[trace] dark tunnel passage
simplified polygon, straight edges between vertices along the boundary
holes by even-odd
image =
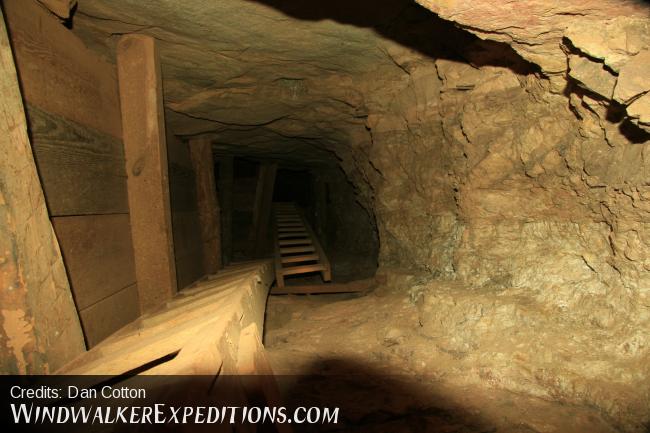
[[[316,235],[331,263],[334,283],[365,279],[374,276],[378,262],[378,233],[373,217],[359,204],[352,185],[337,166],[301,167],[295,164],[279,164],[273,180],[272,203],[295,203]],[[255,239],[253,223],[259,178],[262,167],[269,161],[237,156],[233,158],[232,204],[231,251],[222,253],[234,262],[273,256],[273,219],[268,220],[269,228],[262,251],[255,251]],[[319,282],[318,271],[307,275],[290,277],[288,283]],[[219,155],[215,167],[215,177],[219,180]],[[221,209],[222,220],[227,211],[222,204]],[[222,195],[217,180],[217,191]],[[222,243],[222,249],[229,247]]]

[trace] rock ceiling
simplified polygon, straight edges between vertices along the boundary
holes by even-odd
[[[411,17],[422,21],[435,17],[410,1],[383,2],[387,5],[350,11],[348,2],[328,2],[321,11],[310,7],[291,9],[291,2],[276,7],[258,2],[241,0],[179,2],[171,1],[142,2],[138,0],[102,1],[81,1],[75,16],[74,29],[90,46],[99,50],[112,50],[120,34],[135,32],[148,34],[158,39],[163,70],[166,114],[169,127],[177,135],[213,133],[216,149],[235,146],[247,153],[273,154],[282,157],[293,156],[307,162],[331,158],[329,150],[346,141],[350,129],[363,128],[366,110],[363,90],[390,84],[390,80],[398,78],[405,73],[391,58],[389,51],[394,43],[379,33],[391,31],[392,21]]]
[[[334,161],[331,153],[365,131],[365,118],[374,105],[390,104],[391,90],[408,78],[410,64],[431,61],[443,44],[462,32],[410,0],[348,2],[340,0],[313,3],[293,0],[200,0],[181,2],[173,0],[148,1],[132,0],[80,0],[74,20],[74,30],[93,48],[114,59],[111,51],[120,35],[133,32],[151,35],[158,40],[163,70],[167,125],[175,135],[186,136],[208,133],[213,136],[216,150],[300,160],[304,164]],[[638,2],[578,0],[567,2],[536,0],[509,2],[486,0],[474,2],[419,0],[422,5],[479,37],[508,43],[525,59],[539,65],[559,89],[566,67],[566,57],[560,48],[560,40],[577,15],[588,15],[600,20],[605,16],[626,15],[647,18],[647,10]]]

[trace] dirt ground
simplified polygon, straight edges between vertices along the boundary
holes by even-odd
[[[431,342],[410,334],[408,330],[418,326],[413,306],[397,295],[376,292],[364,295],[271,296],[268,301],[265,342],[275,373],[281,376],[280,384],[286,401],[290,404],[332,406],[340,407],[341,417],[337,425],[312,425],[295,431],[413,432],[549,432],[565,433],[578,432],[601,433],[618,431],[595,409],[564,404],[502,390],[491,386],[487,378],[484,384],[468,383],[460,374],[450,374],[449,366],[437,364],[427,355],[431,350]]]

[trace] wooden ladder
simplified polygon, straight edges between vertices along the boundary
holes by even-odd
[[[331,267],[329,261],[315,235],[302,213],[294,203],[273,203],[275,257],[275,270],[277,286],[281,288],[285,287],[284,276],[293,275],[315,272],[320,272],[325,283],[331,281]]]

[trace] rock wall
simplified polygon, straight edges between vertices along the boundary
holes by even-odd
[[[334,277],[360,279],[373,276],[376,270],[379,245],[377,229],[373,214],[366,209],[359,203],[353,186],[348,180],[342,170],[335,168],[313,169],[313,196],[314,202],[310,217],[315,232],[333,267]]]
[[[645,109],[649,80],[647,76],[648,20],[618,17],[607,21],[565,21],[563,34],[556,35],[557,69],[546,61],[535,63],[544,51],[541,47],[523,48],[524,43],[459,40],[460,58],[442,55],[429,61],[397,48],[390,54],[405,72],[382,93],[366,88],[368,138],[357,140],[347,170],[351,178],[365,185],[366,204],[374,209],[379,227],[382,267],[424,272],[422,279],[441,278],[450,285],[408,283],[421,303],[420,333],[431,340],[433,353],[454,354],[458,361],[454,372],[494,386],[554,399],[598,406],[625,430],[640,431],[650,417],[650,297],[648,249],[650,215],[647,154],[650,144]]]

